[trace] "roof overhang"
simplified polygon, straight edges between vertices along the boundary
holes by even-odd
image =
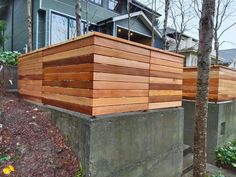
[[[143,11],[139,11],[137,12],[131,13],[130,16],[131,18],[136,17],[140,17],[140,18],[144,24],[145,24],[148,29],[152,31],[152,24],[151,22],[144,13]],[[110,18],[104,21],[99,23],[100,25],[103,24],[111,22],[116,22],[122,20],[124,20],[129,18],[129,15],[128,14],[124,14],[124,15],[117,16],[112,18]],[[159,31],[154,27],[154,31],[155,35],[162,37],[161,36],[161,35]]]

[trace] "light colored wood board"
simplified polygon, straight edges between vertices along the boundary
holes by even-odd
[[[58,94],[47,92],[44,91],[43,94],[43,98],[46,99],[60,101],[62,101],[70,103],[82,105],[87,106],[92,106],[92,104],[93,100],[91,98],[81,97],[72,96],[66,95]]]
[[[70,51],[71,50],[85,47],[90,46],[94,44],[94,37],[92,36],[90,37],[77,40],[72,40],[68,43],[66,43],[54,46],[55,47],[50,47],[43,51],[43,55],[45,56],[66,51]]]
[[[55,87],[44,86],[42,90],[44,91],[42,92],[46,92],[58,94],[67,95],[71,96],[84,97],[92,98],[93,94],[93,91],[89,89],[83,89],[71,88]]]
[[[153,77],[167,78],[176,79],[183,79],[183,73],[181,74],[171,73],[167,71],[166,72],[160,71],[152,71],[151,69],[150,74],[150,76]]]
[[[65,51],[57,53],[56,53],[49,55],[43,56],[43,62],[47,62],[61,60],[68,58],[76,57],[78,56],[89,55],[94,53],[94,46],[86,46],[88,47],[84,47],[76,49]]]
[[[149,103],[149,109],[158,109],[165,108],[178,107],[182,106],[182,101],[175,101],[171,102],[167,102],[155,103]]]
[[[164,78],[150,77],[150,83],[157,83],[161,84],[159,83],[170,84],[177,84],[180,85],[178,84],[182,85],[182,80],[180,79],[172,79]]]
[[[123,51],[116,49],[112,49],[99,46],[94,46],[94,53],[98,55],[108,56],[110,57],[121,58],[133,61],[137,61],[141,62],[150,63],[150,57],[142,55],[132,53]]]
[[[170,95],[168,96],[177,95],[182,95],[182,90],[150,90],[149,95],[150,96],[161,96]]]
[[[93,79],[99,81],[111,81],[120,82],[137,83],[148,83],[149,81],[149,77],[141,76],[135,76],[119,74],[104,73],[94,72],[94,74]]]
[[[154,58],[152,57],[150,62],[153,64],[165,66],[177,68],[181,68],[182,69],[183,68],[183,64],[181,63],[167,60],[158,58]]]
[[[69,73],[76,72],[88,72],[93,71],[93,64],[91,63],[84,63],[86,64],[72,65],[63,66],[51,67],[45,67],[43,71],[45,74],[50,73],[67,73],[71,72]]]
[[[41,86],[32,85],[26,84],[19,84],[19,88],[27,90],[40,91],[41,92],[43,87]]]
[[[44,80],[72,80],[85,81],[89,81],[93,80],[93,73],[91,72],[81,72],[77,73],[56,73],[44,74]]]
[[[93,108],[93,115],[100,115],[116,113],[127,112],[138,111],[147,110],[148,108],[148,104],[132,104],[130,105],[122,105],[112,106],[96,107]]]
[[[100,37],[95,37],[95,45],[106,47],[108,48],[112,48],[124,51],[138,54],[143,55],[150,56],[150,51],[151,50],[140,47],[125,43],[117,41],[107,39]]]
[[[137,104],[148,103],[148,97],[123,97],[121,98],[94,98],[93,101],[93,107],[103,106],[120,105]]]
[[[147,91],[149,90],[93,90],[93,97],[96,98],[109,98],[126,97],[147,97],[149,92]]]
[[[149,103],[153,103],[166,102],[178,101],[182,101],[182,95],[174,95],[168,96],[170,95],[165,95],[163,96],[159,96],[149,97]]]
[[[183,64],[184,62],[184,57],[179,57],[167,54],[161,53],[162,52],[151,51],[151,57],[154,58],[158,58],[171,61],[176,62]]]
[[[161,84],[163,83],[158,84],[154,83],[150,83],[149,85],[149,89],[152,90],[169,90],[171,88],[173,90],[182,90],[182,85],[180,84]]]
[[[30,85],[38,86],[42,86],[42,80],[19,80],[19,84]]]
[[[164,66],[152,64],[150,66],[150,70],[159,71],[170,72],[171,73],[182,74],[183,73],[183,69],[176,68]]]
[[[40,52],[36,52],[32,54],[24,55],[25,56],[21,55],[22,56],[18,57],[18,62],[22,62],[29,61],[33,60],[33,59],[42,57],[42,54],[44,53]]]
[[[135,68],[145,69],[149,69],[150,65],[147,63],[145,63],[137,61],[128,60],[120,58],[111,57],[100,55],[94,55],[94,62],[97,63],[110,65],[121,66]]]
[[[149,84],[141,83],[133,83],[119,82],[115,82],[99,81],[94,81],[93,84],[93,89],[101,89],[105,90],[109,89],[114,90],[112,89],[117,90],[134,90],[132,89],[139,90],[148,90],[149,86]]]

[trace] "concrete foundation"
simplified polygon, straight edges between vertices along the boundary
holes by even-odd
[[[97,117],[94,119],[85,115],[53,107],[49,107],[52,121],[64,134],[75,152],[78,156],[83,166],[86,173],[86,177],[180,177],[182,172],[183,148],[183,108],[175,108],[143,112],[137,112],[111,115],[107,116]]]
[[[208,144],[207,142],[208,147],[207,151],[208,155],[208,162],[214,164],[215,164],[215,151],[218,147],[223,145],[228,142],[236,139],[236,102],[234,101],[229,101],[231,102],[210,103],[208,104],[209,108],[208,113],[209,114],[208,121],[208,138],[207,136]],[[195,103],[194,101],[189,101],[185,100],[183,101],[184,113],[184,143],[193,146],[194,121]]]

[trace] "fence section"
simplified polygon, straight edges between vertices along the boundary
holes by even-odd
[[[18,84],[19,92],[25,100],[26,99],[41,103],[42,101],[42,85],[43,71],[42,56],[42,52],[40,51],[35,51],[37,52],[30,53],[18,58]]]
[[[224,66],[212,66],[211,69],[210,73],[209,90],[209,101],[216,102],[233,100],[236,99],[236,71],[232,69],[228,68]],[[191,100],[195,100],[196,94],[197,73],[197,68],[195,67],[191,67],[193,68],[184,68],[183,87],[183,98],[186,99]]]
[[[60,107],[80,112],[91,115],[96,115],[143,110],[181,106],[182,93],[181,89],[182,85],[183,57],[179,55],[170,53],[143,45],[99,33],[93,33],[62,44],[43,49],[41,62],[43,69],[43,77],[41,82],[43,83],[42,91],[40,95],[43,103]],[[22,70],[25,66],[21,64],[18,70]],[[30,54],[20,58],[24,61],[24,57],[29,58]],[[20,90],[24,90],[25,85],[21,85]]]

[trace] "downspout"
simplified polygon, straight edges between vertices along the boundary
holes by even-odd
[[[14,4],[15,0],[12,0],[13,4],[12,2],[12,24],[11,37],[11,51],[13,51],[14,35],[13,37],[14,33]]]

